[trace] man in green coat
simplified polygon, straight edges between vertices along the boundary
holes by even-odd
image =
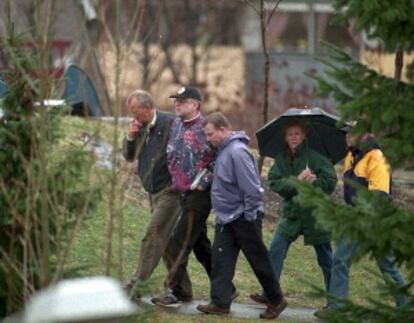
[[[286,125],[285,132],[286,149],[276,156],[274,165],[269,172],[268,179],[270,187],[283,198],[283,213],[270,246],[270,255],[276,277],[279,281],[284,261],[287,255],[290,244],[296,240],[299,236],[303,234],[305,244],[313,246],[316,252],[318,264],[322,270],[326,289],[329,287],[332,263],[332,250],[330,242],[330,233],[316,226],[316,221],[312,214],[312,210],[304,208],[295,202],[294,198],[297,194],[296,189],[289,183],[288,179],[293,176],[301,180],[307,181],[320,188],[327,194],[331,194],[336,186],[337,179],[335,170],[331,162],[325,157],[308,147],[306,140],[306,127],[300,122],[295,120]],[[267,301],[262,294],[254,294],[250,297],[257,302],[264,303]]]

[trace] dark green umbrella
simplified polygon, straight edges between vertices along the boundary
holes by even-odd
[[[263,156],[274,158],[285,149],[286,145],[284,133],[286,124],[293,119],[301,120],[307,128],[307,140],[308,146],[315,150],[329,159],[334,164],[344,158],[347,151],[345,138],[346,132],[337,127],[337,122],[340,118],[327,112],[320,108],[306,108],[302,109],[296,108],[291,108],[278,117],[273,119],[256,132],[260,154]]]

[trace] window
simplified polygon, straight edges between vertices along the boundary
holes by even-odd
[[[316,37],[317,41],[316,45],[317,51],[320,55],[326,53],[327,49],[325,45],[320,42],[322,41],[327,42],[332,44],[343,49],[351,54],[357,55],[359,47],[360,39],[360,34],[356,34],[352,32],[353,26],[353,21],[350,22],[350,26],[347,28],[332,25],[332,19],[335,15],[332,13],[322,12],[324,13],[316,13]]]
[[[276,13],[272,19],[268,27],[267,38],[269,48],[279,52],[302,52],[306,53],[308,50],[308,24],[309,12],[285,12],[281,11]]]
[[[324,2],[316,3],[294,2],[288,2],[279,6],[279,10],[275,12],[269,24],[267,31],[267,43],[269,48],[275,52],[294,53],[325,54],[327,50],[326,46],[320,43],[323,41],[328,42],[343,49],[349,53],[358,56],[360,44],[360,34],[352,33],[354,21],[350,21],[350,26],[347,28],[331,24],[334,16],[334,11],[330,3]],[[273,7],[269,6],[270,11]]]

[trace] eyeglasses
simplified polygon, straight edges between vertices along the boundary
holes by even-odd
[[[193,101],[191,99],[183,98],[175,98],[177,99],[173,99],[175,100],[173,101],[175,105],[180,105],[190,103]]]

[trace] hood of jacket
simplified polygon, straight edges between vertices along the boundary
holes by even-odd
[[[359,144],[355,147],[350,149],[353,153],[353,155],[360,154],[365,154],[370,151],[374,149],[380,149],[380,147],[377,141],[372,138],[366,141],[358,143]],[[355,151],[356,153],[353,152]]]
[[[248,145],[250,141],[250,139],[244,131],[233,131],[222,143],[218,148],[219,148],[219,152],[223,150],[233,142],[236,141],[240,141],[244,143],[246,145]]]
[[[249,137],[242,131],[237,131],[230,134],[223,142],[220,146],[214,169],[214,177],[211,194],[213,207],[215,211],[217,223],[225,224],[233,221],[242,215],[250,221],[256,220],[257,211],[264,212],[263,203],[263,191],[255,160],[248,148]]]

